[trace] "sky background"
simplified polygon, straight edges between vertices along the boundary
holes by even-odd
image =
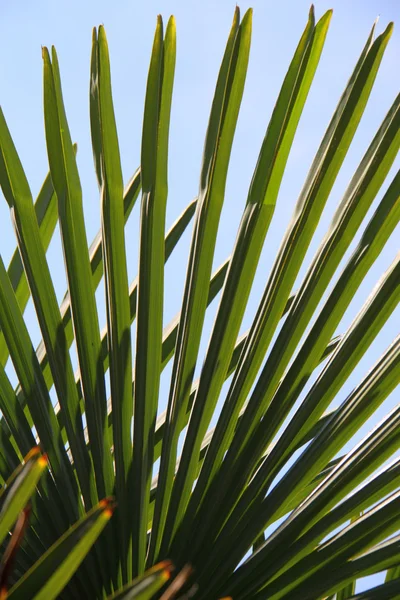
[[[217,74],[236,3],[226,0],[193,2],[189,0],[173,0],[137,2],[92,0],[60,2],[45,0],[0,0],[0,101],[35,198],[48,169],[43,123],[41,45],[56,46],[60,63],[65,103],[73,140],[78,143],[78,161],[84,196],[84,206],[89,242],[93,239],[100,225],[99,197],[93,166],[90,139],[88,93],[92,26],[105,24],[110,50],[114,100],[125,182],[139,164],[144,92],[156,18],[160,12],[166,21],[174,13],[177,23],[177,60],[170,135],[169,197],[167,215],[167,229],[197,193],[204,138]],[[376,32],[381,33],[391,19],[397,22],[363,118],[332,192],[299,276],[300,280],[327,228],[333,213],[354,171],[398,92],[400,45],[400,0],[316,0],[315,5],[317,19],[330,7],[334,12],[320,64],[292,148],[273,221],[265,246],[241,331],[248,330],[282,237],[317,148],[376,17],[381,15]],[[254,6],[252,47],[246,85],[232,153],[224,206],[215,256],[215,268],[230,254],[259,150],[283,78],[307,19],[310,2],[303,0],[283,0],[276,2],[255,0],[239,4],[243,15],[248,6]],[[166,268],[165,325],[180,308],[190,237],[188,230]],[[400,313],[397,309],[338,395],[336,403],[342,400],[373,365],[399,331]],[[381,275],[391,264],[398,250],[398,228],[360,288],[338,330],[344,333]],[[16,244],[6,201],[0,202],[0,250],[7,265]],[[138,202],[127,225],[126,234],[130,282],[136,274],[138,243]],[[62,253],[57,229],[48,257],[59,300],[65,295],[66,283],[61,265]],[[357,441],[378,418],[382,418],[398,399],[395,391],[358,436]],[[208,313],[201,348],[204,353],[217,306],[215,301]],[[26,313],[35,344],[41,339],[31,303]],[[165,407],[171,365],[163,373],[159,405]],[[398,158],[367,217],[366,223],[400,165]],[[105,321],[102,285],[98,293],[102,325]],[[345,258],[349,256],[358,240],[358,235]],[[12,367],[7,366],[12,379]]]

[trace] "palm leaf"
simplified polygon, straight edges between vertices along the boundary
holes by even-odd
[[[172,16],[164,32],[162,17],[157,19],[146,89],[141,146],[141,165],[124,189],[112,93],[109,52],[103,25],[93,31],[90,71],[90,121],[93,156],[101,203],[101,229],[89,247],[84,220],[84,200],[64,103],[56,51],[43,48],[45,137],[50,170],[35,203],[4,117],[0,110],[0,184],[11,213],[18,244],[7,269],[0,259],[0,481],[3,487],[1,510],[1,598],[152,598],[328,600],[399,597],[399,457],[400,407],[386,411],[386,401],[400,382],[400,339],[398,334],[364,377],[357,367],[399,304],[400,254],[380,278],[374,265],[400,220],[400,171],[384,186],[400,147],[400,96],[396,97],[355,170],[310,263],[306,264],[306,253],[320,231],[319,222],[366,107],[394,25],[374,39],[376,23],[371,30],[312,163],[248,331],[241,333],[262,249],[269,244],[270,229],[295,135],[323,50],[333,11],[316,21],[313,7],[297,44],[262,143],[230,257],[212,272],[231,154],[247,72],[251,40],[252,10],[241,17],[237,7],[221,63],[205,140],[198,195],[165,234],[168,187],[170,120],[176,56],[176,25]],[[182,302],[170,324],[164,325],[164,266],[194,216]],[[68,288],[59,307],[45,255],[58,222]],[[127,222],[141,189],[138,276],[128,285]],[[373,273],[378,283],[346,329],[341,325],[362,282]],[[23,312],[32,298],[42,337],[36,348]],[[384,584],[358,594],[358,578],[388,570]],[[219,297],[206,351],[200,352],[206,314],[215,297]],[[104,280],[107,325],[100,330],[97,289]],[[352,375],[359,379],[339,404],[336,400]],[[364,424],[383,410],[383,419],[368,433]],[[74,374],[69,352],[76,347],[78,367]],[[27,454],[38,443],[47,456],[48,471],[39,451]],[[158,414],[166,390],[166,411]],[[132,345],[131,328],[135,321],[136,343]],[[7,362],[10,358],[16,376],[16,385]]]

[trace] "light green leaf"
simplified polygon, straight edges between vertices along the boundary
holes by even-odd
[[[142,194],[137,312],[137,337],[136,342],[134,423],[133,438],[134,447],[133,460],[133,486],[137,495],[133,508],[133,538],[134,576],[144,572],[147,547],[147,527],[153,460],[154,437],[162,362],[162,335],[164,291],[164,236],[166,205],[168,190],[168,142],[171,106],[176,54],[176,29],[174,17],[169,20],[164,39],[162,18],[158,17],[147,83],[142,140]]]
[[[207,302],[207,290],[209,284],[219,219],[223,201],[230,155],[246,76],[249,54],[251,33],[252,11],[248,11],[239,26],[239,10],[237,7],[219,74],[211,112],[204,150],[197,209],[182,307],[182,314],[186,316],[180,323],[178,334],[167,413],[168,430],[165,445],[166,468],[170,465],[159,501],[162,514],[159,520],[157,531],[161,555],[165,552],[187,504],[191,486],[190,482],[186,478],[186,469],[182,467],[173,483],[173,469],[176,457],[178,439],[182,421],[186,412],[200,340]]]
[[[129,296],[125,244],[123,194],[123,188],[119,149],[112,97],[108,47],[104,27],[100,25],[97,38],[93,35],[92,55],[96,54],[98,74],[97,81],[91,83],[91,88],[97,84],[98,88],[96,92],[98,100],[97,112],[93,112],[93,102],[91,119],[93,144],[94,148],[100,139],[101,146],[101,163],[102,229],[102,244],[105,280],[111,393],[112,398],[113,440],[114,446],[117,510],[119,522],[119,542],[121,546],[121,561],[123,582],[130,581],[132,569],[131,546],[131,534],[126,525],[129,519],[130,495],[131,491],[128,480],[132,458],[131,429],[133,406],[131,374],[132,362]]]
[[[47,466],[47,460],[40,452],[39,448],[35,448],[26,456],[24,464],[19,472],[15,472],[11,480],[7,483],[7,487],[1,490],[0,503],[0,542],[2,542],[7,534],[13,526],[19,514],[26,506],[35,490],[39,480]]]
[[[7,597],[11,600],[25,600],[29,597],[35,600],[50,600],[57,598],[83,560],[93,544],[112,516],[113,505],[111,500],[103,500],[64,534],[18,582],[10,591]]]

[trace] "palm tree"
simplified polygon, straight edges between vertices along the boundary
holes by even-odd
[[[399,458],[387,462],[399,447],[400,410],[396,407],[354,447],[348,443],[400,382],[400,337],[396,338],[376,364],[340,405],[331,408],[336,396],[400,301],[400,255],[380,279],[347,331],[336,331],[356,292],[400,220],[400,176],[397,172],[367,223],[363,222],[396,157],[400,141],[400,97],[396,98],[365,153],[298,288],[294,286],[328,198],[362,116],[393,27],[392,23],[374,40],[374,26],[325,133],[305,181],[249,330],[239,336],[259,258],[269,229],[292,143],[320,58],[331,17],[330,10],[316,23],[313,8],[291,61],[262,144],[231,256],[212,274],[212,265],[232,145],[245,82],[251,38],[252,10],[241,17],[236,9],[217,81],[205,142],[198,194],[165,236],[165,216],[168,188],[168,138],[176,53],[175,22],[172,16],[164,32],[161,16],[157,21],[146,90],[140,167],[124,189],[112,98],[108,48],[103,25],[93,32],[90,86],[90,120],[94,161],[101,201],[101,231],[88,247],[82,208],[82,191],[64,106],[56,51],[43,48],[45,132],[50,170],[35,203],[3,114],[0,110],[0,182],[15,228],[18,245],[7,270],[0,258],[0,475],[3,486],[0,532],[4,552],[0,575],[0,598],[176,598],[258,600],[375,599],[400,597]],[[182,304],[178,316],[163,329],[164,265],[193,218],[193,230]],[[124,225],[141,190],[139,277],[129,285]],[[59,222],[69,291],[59,307],[45,254]],[[198,353],[207,307],[219,293],[219,304],[205,356]],[[35,350],[23,314],[29,298],[33,300],[43,338]],[[158,415],[160,374],[171,359],[172,371],[166,412]],[[386,571],[385,582],[364,593],[355,593],[357,578]],[[108,322],[101,331],[95,292],[103,279]],[[11,359],[19,384],[14,389],[4,366]],[[74,374],[69,351],[75,343],[79,368]],[[195,365],[202,365],[199,379],[194,381]],[[344,256],[357,235],[357,242],[348,258]],[[136,340],[132,340],[131,325],[136,319]],[[110,401],[106,392],[106,375],[110,386]],[[54,385],[56,404],[49,394]]]

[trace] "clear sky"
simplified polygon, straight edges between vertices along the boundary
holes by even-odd
[[[204,137],[217,74],[235,6],[230,0],[171,0],[138,2],[122,0],[73,0],[55,2],[48,0],[0,0],[0,101],[35,197],[48,169],[43,126],[41,45],[56,45],[60,63],[65,103],[73,139],[79,144],[78,161],[84,193],[84,204],[89,241],[99,229],[99,199],[92,161],[88,112],[89,66],[92,27],[101,23],[105,25],[110,48],[113,88],[124,175],[126,182],[139,163],[144,91],[156,17],[160,12],[166,21],[174,13],[177,23],[177,60],[171,128],[169,201],[167,219],[168,228],[197,191]],[[378,33],[392,20],[397,24],[382,63],[368,106],[323,215],[318,232],[306,258],[308,264],[357,165],[398,92],[400,55],[400,0],[315,0],[317,19],[330,7],[334,12],[324,51],[293,146],[272,226],[268,235],[242,331],[249,327],[273,260],[314,154],[375,19],[379,14]],[[309,8],[308,0],[246,1],[240,4],[242,13],[250,6],[254,7],[253,38],[247,82],[235,139],[214,266],[221,263],[230,253],[251,177],[268,121],[288,65],[306,22]],[[190,236],[188,232],[166,269],[165,324],[179,310]],[[399,227],[360,289],[339,329],[342,333],[350,323],[383,272],[391,264],[398,249]],[[397,309],[339,395],[339,401],[355,386],[393,339],[399,329],[400,313]],[[0,203],[0,250],[6,265],[15,247],[15,237],[11,227],[6,202]],[[136,275],[138,239],[138,205],[127,226],[127,245],[130,280]],[[55,278],[57,294],[61,300],[65,290],[65,279],[60,268],[61,253],[58,233],[49,251],[49,263]],[[205,350],[216,307],[214,303],[207,319],[202,349]],[[40,339],[31,305],[27,315],[35,341]],[[372,208],[371,214],[400,164],[398,159]],[[381,418],[396,401],[396,391],[378,413]],[[166,368],[161,393],[163,397],[167,394],[167,379],[170,371]]]

